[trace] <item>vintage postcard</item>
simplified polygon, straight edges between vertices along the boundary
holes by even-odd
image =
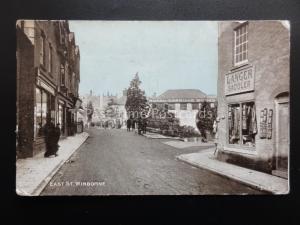
[[[290,111],[290,21],[269,20],[231,21],[126,21],[18,20],[16,24],[17,46],[17,70],[16,173],[16,193],[23,196],[126,195],[238,195],[285,194],[289,193]]]

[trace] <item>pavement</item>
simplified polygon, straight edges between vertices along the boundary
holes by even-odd
[[[142,135],[148,138],[155,139],[168,139],[179,140],[183,140],[182,138],[178,137],[165,136],[160,134],[150,132],[146,132],[148,133],[142,134]]]
[[[181,149],[185,148],[194,147],[204,147],[208,148],[213,147],[216,145],[212,142],[210,142],[204,143],[200,141],[191,142],[175,141],[166,141],[168,142],[164,142],[164,144],[170,145],[170,146]]]
[[[31,158],[21,159],[16,160],[16,194],[23,196],[35,196],[39,195],[46,186],[51,179],[60,168],[72,155],[86,140],[88,138],[89,134],[85,132],[71,136],[59,141],[60,148],[59,148],[57,157],[49,158],[44,158],[44,151],[38,154]]]
[[[206,169],[220,175],[231,179],[259,190],[269,192],[275,194],[289,194],[289,185],[288,180],[275,176],[265,173],[253,170],[238,166],[228,163],[217,160],[214,155],[214,147],[209,149],[201,152],[186,154],[182,154],[177,157],[178,159],[188,163],[199,168]]]
[[[157,139],[147,138],[132,131],[130,132],[120,129],[101,129],[91,128],[87,130],[90,136],[70,158],[70,163],[65,163],[47,185],[40,195],[45,196],[85,196],[130,195],[203,195],[226,194],[264,194],[264,193],[247,186],[215,174],[207,170],[201,169],[176,159],[177,155],[190,153],[197,151],[205,151],[206,147],[197,146],[180,149],[163,143],[169,139]]]

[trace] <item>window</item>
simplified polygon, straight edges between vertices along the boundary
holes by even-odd
[[[52,56],[53,58],[52,53],[52,48],[51,44],[49,44],[49,48],[48,63],[48,72],[51,73],[52,71],[52,61],[53,60]]]
[[[198,110],[199,108],[199,103],[192,103],[192,110]]]
[[[168,103],[168,109],[171,110],[175,110],[175,104],[173,103]]]
[[[41,33],[40,40],[40,64],[43,65],[45,64],[45,37],[43,33]]]
[[[55,119],[55,98],[49,94],[49,93],[42,89],[38,88],[36,88],[36,96],[35,115],[35,123],[34,128],[35,126],[34,134],[35,132],[35,136],[39,137],[44,135],[44,127],[46,123],[47,119],[47,117],[51,119],[54,123]]]
[[[64,86],[65,84],[65,68],[63,64],[61,64],[60,67],[60,73],[61,77],[60,75],[61,81],[61,85]]]
[[[187,110],[187,103],[180,103],[180,110]]]
[[[236,144],[251,147],[255,147],[255,136],[257,132],[256,115],[254,102],[248,102],[244,103],[232,104],[228,106],[228,143],[231,144]]]
[[[215,107],[215,104],[214,103],[210,103],[210,107],[213,108]]]
[[[248,25],[249,24],[245,23],[234,30],[234,65],[240,65],[248,61]]]
[[[44,127],[46,123],[46,119],[48,110],[48,105],[47,103],[48,97],[47,93],[38,88],[36,88],[36,126],[35,124],[36,129],[35,132],[37,136],[43,136],[43,127]]]

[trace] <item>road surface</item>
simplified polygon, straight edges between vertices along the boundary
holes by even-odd
[[[212,173],[206,170],[197,168],[183,162],[177,160],[175,157],[180,154],[202,151],[200,147],[194,147],[182,149],[178,149],[162,143],[169,140],[157,139],[150,139],[125,130],[115,129],[105,129],[90,128],[88,131],[90,136],[86,141],[52,179],[44,190],[40,195],[184,195],[227,194],[261,194],[263,193],[236,182]]]

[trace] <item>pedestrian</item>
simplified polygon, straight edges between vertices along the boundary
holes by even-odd
[[[146,134],[147,123],[147,119],[143,119],[143,133]]]
[[[220,121],[218,117],[214,120],[213,127],[214,141],[215,147],[214,156],[217,151],[218,141],[218,125],[219,121]]]
[[[60,137],[61,134],[60,125],[58,122],[55,128],[55,132],[54,137],[55,135],[54,144],[53,152],[55,156],[58,156],[57,152],[60,146],[58,144]]]
[[[141,135],[142,133],[142,119],[140,118],[138,118],[137,128],[138,130],[138,134]]]
[[[129,131],[130,133],[131,125],[131,119],[129,119],[126,121],[127,127],[127,131]]]
[[[57,146],[56,145],[56,135],[55,126],[53,122],[52,122],[50,118],[48,118],[43,130],[44,130],[44,135],[46,146],[46,151],[44,155],[44,157],[49,157],[53,155],[55,155],[56,150],[55,150]]]
[[[136,121],[133,119],[132,118],[131,123],[132,130],[135,130],[135,125]]]

